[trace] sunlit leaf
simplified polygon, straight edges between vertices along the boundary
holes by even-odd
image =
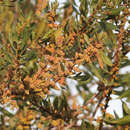
[[[90,44],[89,37],[85,34],[84,33],[84,38],[87,43]]]
[[[130,109],[126,103],[124,101],[123,103],[123,107],[124,111],[128,114],[130,114]]]
[[[101,56],[104,63],[110,66],[112,66],[112,61],[107,57],[109,56],[105,56],[107,55],[102,51],[98,52],[100,53],[100,57]]]
[[[130,122],[130,115],[126,116],[125,116],[122,118],[114,120],[110,120],[104,119],[105,123],[107,123],[113,125],[128,125]]]
[[[0,108],[0,112],[1,112],[7,116],[12,117],[14,116],[12,113],[5,109],[1,107]]]
[[[84,129],[91,130],[95,130],[94,126],[88,122],[87,122],[83,120],[81,126],[81,128],[79,129],[84,130]]]
[[[119,98],[122,99],[120,98],[130,97],[130,89],[127,90],[120,95]]]

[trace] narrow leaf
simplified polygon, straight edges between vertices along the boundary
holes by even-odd
[[[87,43],[90,44],[90,42],[89,37],[85,34],[84,33],[84,38]]]
[[[1,107],[0,108],[0,112],[1,112],[5,115],[11,117],[13,117],[13,114]]]
[[[101,56],[104,63],[109,66],[112,66],[112,61],[107,57],[109,56],[105,56],[107,55],[102,51],[98,52],[100,53],[100,57]]]
[[[130,115],[126,115],[128,116],[125,116],[122,118],[115,120],[110,120],[104,119],[104,122],[108,124],[115,125],[126,125],[130,124]]]
[[[123,93],[121,93],[123,94],[119,96],[119,99],[126,97],[130,97],[130,89],[129,89]]]
[[[124,101],[123,103],[123,107],[124,111],[128,114],[130,114],[130,109]]]

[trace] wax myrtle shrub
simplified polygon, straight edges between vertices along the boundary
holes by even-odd
[[[130,73],[121,73],[121,70],[125,67],[130,65],[128,55],[130,48],[128,34],[129,15],[128,2],[127,0],[79,0],[78,2],[75,0],[68,0],[60,5],[58,1],[40,0],[35,1],[27,0],[18,0],[14,1],[8,0],[0,1],[0,130],[20,130],[39,129],[78,130],[94,130],[98,129],[101,130],[108,125],[113,126],[117,129],[128,129],[130,122],[130,110],[127,103],[130,101]],[[112,99],[111,95],[115,95],[122,103],[123,117],[114,111],[114,115],[107,112],[107,108],[109,108],[109,103]],[[73,86],[71,86],[69,81],[74,81],[77,83],[75,87],[77,91],[77,95],[73,95]],[[92,91],[95,85],[97,88],[95,92]],[[81,100],[77,100],[77,96],[81,98]],[[100,111],[101,115],[97,115],[98,111]],[[83,103],[80,103],[82,99]]]

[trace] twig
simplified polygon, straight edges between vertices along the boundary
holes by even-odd
[[[109,89],[108,95],[106,95],[106,103],[103,110],[103,118],[105,117],[107,106],[108,108],[108,104],[110,100],[110,96],[112,92],[112,85]],[[103,119],[102,120],[100,124],[99,129],[100,130],[102,130],[103,126]]]

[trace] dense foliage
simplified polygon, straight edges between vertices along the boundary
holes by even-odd
[[[53,128],[58,129],[73,130],[77,129],[86,130],[90,130],[101,129],[108,124],[113,125],[118,128],[122,127],[128,129],[130,122],[130,110],[127,104],[130,100],[130,73],[120,73],[121,69],[129,65],[130,65],[130,61],[127,56],[130,49],[128,34],[128,0],[80,0],[77,4],[77,0],[68,0],[62,5],[58,3],[58,1],[51,2],[48,0],[39,0],[35,1],[27,0],[1,0],[0,3],[0,129],[4,130],[9,129],[15,130],[42,129],[49,130]],[[112,97],[113,94],[118,96],[118,97],[122,102],[123,116],[121,119],[115,111],[113,116],[107,112],[108,104]],[[77,81],[76,88],[78,92],[76,95],[73,95],[71,87],[74,88],[69,83],[69,81]],[[92,90],[95,85],[98,87],[94,94]],[[98,111],[101,111],[102,116],[95,116]],[[79,103],[78,96],[83,100],[83,104]]]

